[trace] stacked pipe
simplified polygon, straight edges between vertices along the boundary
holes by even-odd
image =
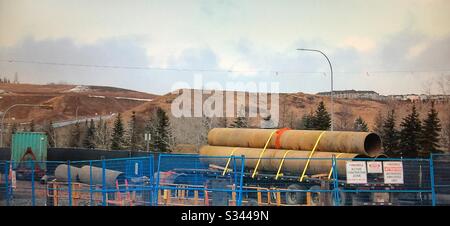
[[[366,132],[332,131],[273,129],[220,128],[213,128],[208,134],[208,144],[200,148],[200,155],[207,156],[215,156],[219,158],[204,158],[203,161],[222,166],[226,165],[229,156],[245,156],[245,168],[253,170],[258,165],[257,171],[283,172],[281,173],[301,174],[310,158],[306,173],[307,175],[329,173],[333,163],[331,159],[334,155],[337,159],[353,160],[359,158],[380,157],[384,156],[381,149],[381,139],[377,134]],[[337,170],[340,175],[345,175],[345,161],[337,160]],[[238,157],[236,164],[240,164]]]

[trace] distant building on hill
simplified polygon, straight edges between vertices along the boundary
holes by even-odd
[[[377,92],[373,91],[368,91],[348,90],[343,90],[341,91],[333,91],[333,97],[339,98],[352,99],[368,99],[379,100],[383,100],[387,97],[379,95]],[[323,96],[330,96],[331,92],[320,92],[316,94],[318,95]]]
[[[424,102],[429,101],[444,102],[450,100],[450,95],[435,95],[417,94],[395,95],[380,95],[374,91],[368,91],[346,90],[341,90],[339,91],[333,91],[333,95],[335,98],[352,99],[360,99],[383,100],[389,100],[406,101],[417,102],[421,101]],[[330,92],[320,92],[315,95],[326,96],[330,96]]]

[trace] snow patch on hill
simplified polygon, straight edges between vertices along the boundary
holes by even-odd
[[[144,101],[149,102],[153,100],[154,99],[146,99],[138,98],[122,97],[114,97],[117,99],[133,100],[136,101]]]
[[[78,93],[90,91],[90,87],[89,86],[77,85],[77,86],[69,90],[65,91],[66,92],[73,92]]]

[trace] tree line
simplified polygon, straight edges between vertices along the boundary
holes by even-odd
[[[397,127],[396,117],[396,113],[394,109],[387,112],[386,116],[379,114],[377,115],[373,131],[380,135],[383,141],[383,147],[386,153],[391,156],[404,157],[412,157],[427,156],[431,153],[436,153],[441,152],[439,142],[440,144],[440,138],[439,134],[442,129],[438,115],[433,102],[432,102],[426,118],[421,121],[415,105],[413,105],[409,114],[400,121],[400,127]]]
[[[107,121],[100,119],[96,124],[91,118],[90,122],[86,121],[83,127],[78,122],[73,125],[70,131],[70,135],[69,146],[93,149],[126,150],[146,150],[146,144],[144,140],[144,134],[150,134],[149,147],[151,151],[164,152],[170,152],[174,143],[169,119],[165,111],[161,108],[158,108],[152,112],[149,120],[143,123],[139,120],[134,110],[131,115],[128,124],[125,124],[122,116],[119,112],[114,121],[112,128],[109,128]]]
[[[321,101],[314,112],[311,111],[309,114],[304,115],[296,125],[294,129],[309,130],[329,130],[331,126],[331,116],[326,109],[325,105],[323,101]],[[369,131],[367,124],[361,116],[358,116],[353,123],[353,128],[346,128],[345,130],[358,131],[366,132]],[[343,130],[345,129],[338,129],[339,130]]]
[[[398,128],[396,124],[396,114],[394,109],[388,111],[386,117],[380,113],[376,116],[374,126],[372,131],[381,136],[383,149],[388,156],[395,157],[425,157],[432,153],[436,153],[440,152],[440,138],[439,134],[442,129],[438,115],[433,102],[425,120],[421,121],[415,105],[413,105],[409,114],[403,118]],[[315,130],[329,130],[331,126],[331,116],[327,111],[323,102],[320,102],[315,111],[303,116],[296,129]],[[367,124],[361,116],[358,116],[354,122],[352,131],[369,131]]]
[[[146,142],[143,134],[150,134],[149,146],[151,151],[170,152],[175,147],[175,138],[172,132],[172,125],[165,111],[157,107],[151,114],[150,118],[146,121],[137,117],[133,111],[126,125],[121,114],[117,115],[112,126],[108,125],[107,121],[100,119],[97,123],[92,120],[82,123],[78,122],[71,126],[66,146],[93,149],[126,150],[146,150]],[[422,122],[414,104],[410,113],[397,126],[395,110],[390,110],[384,115],[380,113],[376,116],[374,125],[371,131],[375,132],[382,138],[383,148],[388,155],[394,157],[411,157],[426,156],[430,153],[439,152],[440,139],[439,134],[442,129],[437,111],[432,103],[426,118]],[[315,110],[301,117],[292,129],[317,130],[329,130],[331,126],[331,117],[326,108],[324,102],[320,102]],[[228,127],[241,128],[250,127],[249,119],[243,114],[239,114],[228,124],[226,118],[214,124],[210,118],[202,117],[201,127],[198,131],[194,128],[181,127],[187,130],[186,133],[199,133],[198,144],[205,144],[208,131],[213,127]],[[334,130],[369,131],[368,125],[362,117],[358,116],[348,128],[337,128]],[[43,126],[42,131],[47,134],[50,148],[56,146],[56,135],[51,121]],[[30,122],[28,131],[36,131],[34,121]],[[11,133],[17,132],[17,124],[12,124]],[[195,142],[191,139],[183,142]]]

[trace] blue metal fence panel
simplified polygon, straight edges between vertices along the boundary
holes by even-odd
[[[0,161],[0,205],[31,206],[49,205],[54,206],[117,206],[140,205],[234,205],[240,206],[253,205],[332,205],[337,206],[354,205],[450,205],[450,155],[434,154],[428,159],[405,159],[391,158],[375,159],[371,158],[345,159],[334,156],[330,158],[312,158],[292,159],[268,158],[254,159],[241,156],[208,156],[177,154],[161,154],[156,161],[153,156],[146,157],[80,161],[45,161],[46,169],[44,175],[33,170],[35,165],[39,165],[44,162],[31,161],[31,171],[22,172],[14,177],[11,161]],[[364,163],[364,181],[358,182],[352,181],[362,173],[352,168],[352,163]],[[258,167],[254,165],[259,161],[264,164]],[[377,172],[373,171],[378,165],[382,167]],[[306,161],[310,161],[308,167],[304,168]],[[300,177],[305,170],[305,178]]]

